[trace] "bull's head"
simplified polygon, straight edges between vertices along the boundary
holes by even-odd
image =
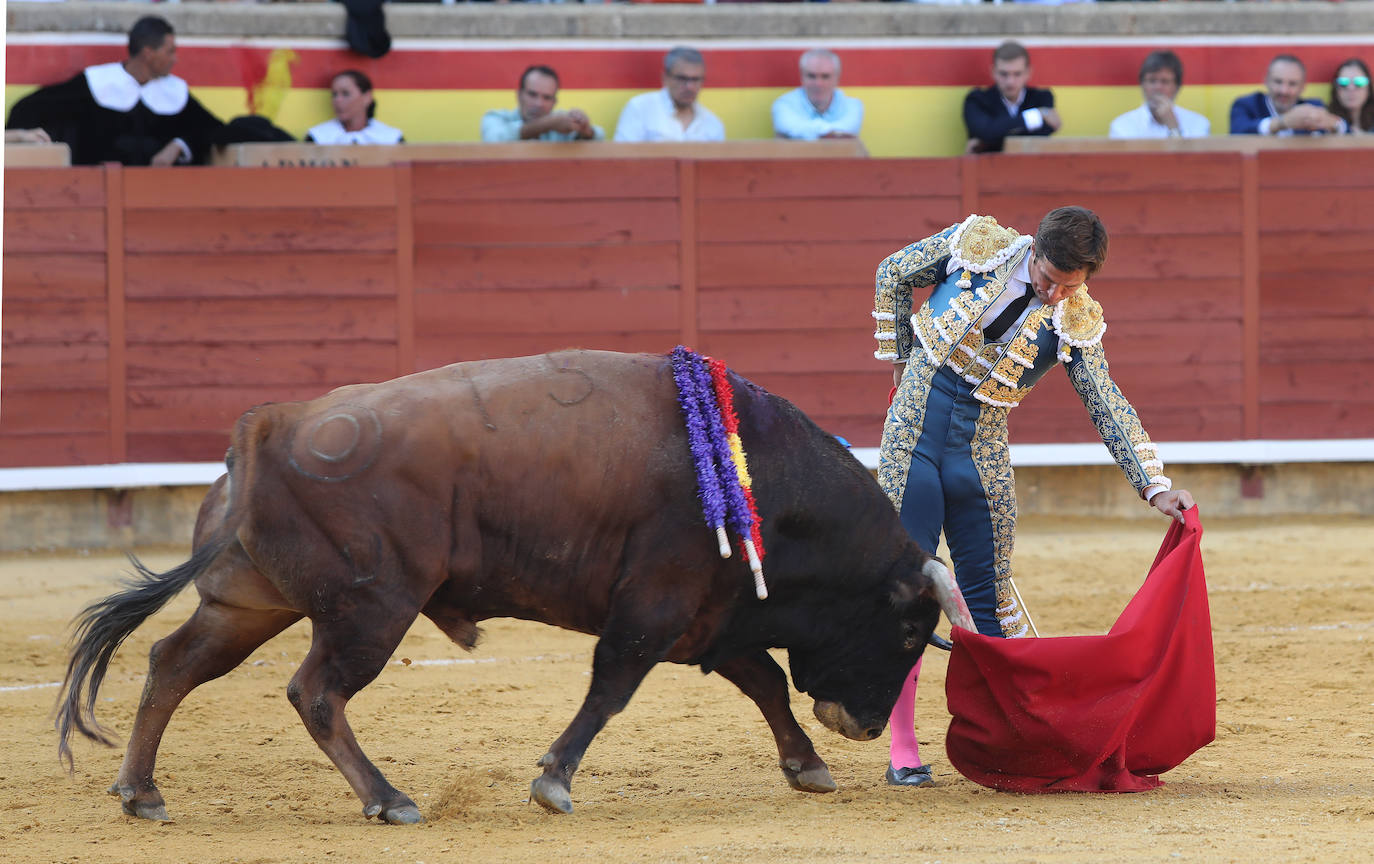
[[[907,674],[918,660],[934,630],[942,607],[953,623],[972,629],[972,620],[948,570],[936,559],[928,559],[922,569],[896,577],[889,593],[844,638],[810,649],[791,649],[789,657],[794,685],[815,698],[814,715],[829,729],[854,740],[870,740],[881,735]]]

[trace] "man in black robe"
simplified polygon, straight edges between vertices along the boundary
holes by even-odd
[[[43,129],[53,141],[68,143],[72,152],[72,164],[81,165],[114,161],[129,165],[205,164],[224,124],[190,95],[186,81],[170,73],[176,61],[176,42],[172,25],[157,15],[140,18],[129,31],[129,57],[124,61],[90,66],[66,82],[42,88],[18,101],[11,110],[6,129]]]

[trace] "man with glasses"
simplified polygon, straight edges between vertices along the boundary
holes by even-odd
[[[697,101],[704,79],[704,59],[698,50],[687,47],[676,47],[664,57],[663,89],[638,95],[630,99],[621,113],[614,136],[615,141],[637,142],[654,141],[720,141],[725,139],[724,126],[718,118]]]
[[[1303,135],[1344,134],[1348,129],[1346,122],[1330,112],[1317,100],[1300,98],[1306,83],[1306,68],[1299,58],[1290,54],[1280,54],[1270,62],[1265,81],[1265,91],[1238,98],[1233,102],[1230,115],[1230,134],[1251,134],[1284,136]]]
[[[1139,81],[1144,97],[1143,105],[1114,119],[1109,127],[1109,137],[1126,139],[1180,137],[1207,137],[1210,133],[1210,122],[1205,116],[1177,105],[1175,101],[1183,80],[1183,66],[1177,55],[1168,49],[1150,53],[1143,62],[1139,74]]]
[[[895,387],[880,445],[878,479],[914,540],[933,554],[943,530],[957,580],[980,634],[1008,638],[1028,635],[1029,623],[1010,577],[1017,504],[1007,431],[1007,415],[1054,366],[1062,365],[1116,463],[1143,500],[1179,522],[1194,502],[1187,490],[1172,490],[1154,444],[1111,377],[1101,343],[1106,328],[1101,305],[1088,295],[1086,282],[1105,262],[1108,240],[1105,226],[1091,210],[1064,206],[1045,215],[1033,239],[978,214],[885,258],[875,274],[876,358],[893,362]],[[915,787],[934,783],[929,765],[921,763],[914,727],[914,701],[919,662],[904,686],[892,713],[888,784]]]

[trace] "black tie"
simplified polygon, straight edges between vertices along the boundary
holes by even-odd
[[[1032,296],[1032,288],[1027,284],[1024,294],[1011,302],[984,331],[985,338],[995,341],[1005,334],[1007,330],[1021,315],[1027,307]]]

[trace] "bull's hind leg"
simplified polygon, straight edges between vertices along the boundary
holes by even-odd
[[[287,695],[315,742],[337,767],[363,803],[365,817],[378,817],[391,824],[410,824],[424,821],[413,800],[392,786],[362,751],[344,713],[349,699],[379,675],[419,610],[397,610],[395,601],[379,594],[358,598],[350,618],[314,619],[312,647],[288,687]]]
[[[125,756],[117,778],[109,791],[121,798],[124,812],[141,818],[164,821],[168,819],[163,797],[154,782],[153,773],[158,748],[169,719],[186,695],[199,685],[230,672],[258,647],[300,618],[300,613],[281,610],[258,610],[235,607],[203,598],[195,613],[173,633],[156,643],[150,651],[149,670]]]
[[[759,707],[775,738],[779,754],[779,765],[789,785],[796,790],[815,792],[833,792],[837,788],[824,762],[815,751],[812,742],[796,721],[791,709],[785,673],[767,653],[761,652],[736,658],[720,665],[715,671],[733,683]]]

